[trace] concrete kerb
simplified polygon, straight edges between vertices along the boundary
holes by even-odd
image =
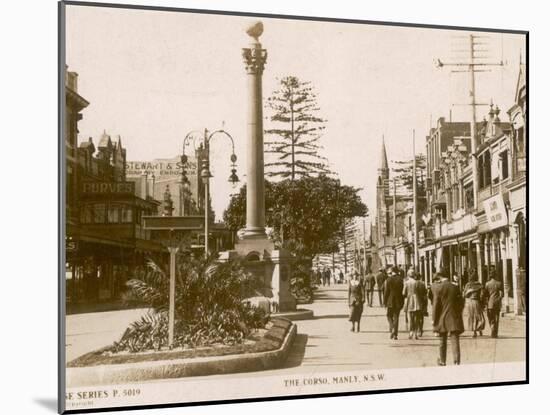
[[[258,371],[272,369],[279,367],[285,362],[297,333],[297,325],[292,323],[279,349],[271,351],[245,354],[168,360],[84,367],[66,368],[67,384],[69,388],[74,387],[112,384],[123,384],[150,380],[175,378]]]
[[[285,318],[292,321],[305,320],[314,318],[314,314],[313,310],[305,309],[299,309],[295,311],[294,311],[275,313],[272,314],[272,317]]]

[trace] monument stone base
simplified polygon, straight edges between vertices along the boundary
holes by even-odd
[[[245,269],[249,272],[261,282],[262,290],[262,295],[270,299],[272,303],[272,311],[277,312],[296,311],[296,300],[290,291],[290,281],[293,259],[289,252],[283,249],[275,249],[275,245],[265,236],[257,236],[251,237],[249,236],[238,240],[234,250],[221,252],[219,259],[221,261],[227,261],[237,256],[246,258]]]

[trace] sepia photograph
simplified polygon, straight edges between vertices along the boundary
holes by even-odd
[[[63,1],[59,3],[60,209],[60,349],[59,412],[65,412],[330,396],[455,387],[523,384],[528,382],[528,61],[528,31],[412,24]]]

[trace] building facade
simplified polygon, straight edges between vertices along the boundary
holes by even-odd
[[[125,171],[126,151],[119,136],[115,141],[104,131],[96,145],[91,137],[78,145],[78,122],[82,117],[81,112],[89,103],[78,94],[77,73],[67,71],[65,90],[67,111],[66,130],[66,260],[67,306],[68,313],[78,309],[78,305],[85,303],[92,304],[117,302],[125,290],[125,282],[142,269],[148,257],[160,257],[164,255],[162,245],[150,240],[149,234],[141,225],[142,216],[158,214],[159,202],[149,194],[140,194],[134,182],[127,180]]]
[[[505,294],[503,301],[505,310],[521,314],[525,308],[526,262],[527,237],[526,232],[526,126],[525,67],[521,65],[517,83],[515,104],[507,111],[510,122],[501,121],[501,110],[492,104],[485,119],[476,125],[478,147],[472,152],[469,123],[447,123],[442,117],[427,137],[427,163],[428,167],[427,208],[423,215],[423,226],[419,233],[420,259],[420,269],[426,281],[430,284],[435,272],[441,270],[455,278],[461,287],[466,283],[469,268],[475,270],[479,281],[485,283],[491,270],[495,270],[497,278],[502,281]]]
[[[439,118],[435,127],[431,129],[426,139],[427,169],[426,208],[422,215],[419,233],[419,244],[420,270],[425,277],[426,282],[430,284],[436,271],[444,270],[462,284],[466,271],[476,263],[474,240],[477,238],[475,216],[473,209],[473,180],[470,162],[470,124],[466,122],[448,122],[443,118]]]

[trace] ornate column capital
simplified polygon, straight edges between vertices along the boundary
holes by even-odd
[[[264,69],[267,57],[267,50],[261,48],[261,44],[257,43],[251,48],[242,48],[242,55],[245,65],[248,74],[252,74],[254,75],[258,74],[262,74]]]

